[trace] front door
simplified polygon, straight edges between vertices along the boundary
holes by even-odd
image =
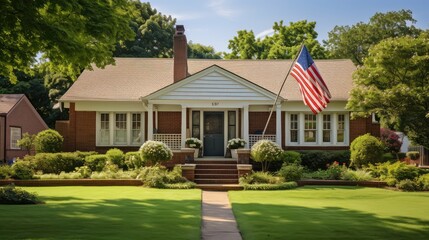
[[[224,112],[204,112],[204,156],[224,156]]]

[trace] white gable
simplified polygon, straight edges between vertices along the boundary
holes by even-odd
[[[155,95],[150,99],[165,100],[263,100],[273,100],[275,96],[274,94],[258,86],[243,79],[216,66],[212,66],[204,71],[189,77],[176,84],[174,84]]]

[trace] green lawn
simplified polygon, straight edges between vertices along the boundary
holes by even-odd
[[[35,205],[0,205],[0,239],[4,240],[9,239],[174,239],[200,239],[201,213],[201,190],[168,190],[150,189],[139,187],[47,187],[33,188],[27,187],[26,190],[37,193],[47,204]]]
[[[304,187],[295,190],[281,191],[237,191],[229,192],[230,200],[241,232],[245,240],[258,239],[370,239],[425,239],[429,239],[429,193],[412,193],[373,188],[345,187]]]

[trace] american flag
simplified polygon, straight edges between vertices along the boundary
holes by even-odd
[[[303,99],[304,103],[309,107],[314,114],[317,114],[327,107],[327,105],[330,101],[331,95],[313,60],[312,59],[306,47],[304,45],[292,69],[291,74],[297,81],[299,85]]]

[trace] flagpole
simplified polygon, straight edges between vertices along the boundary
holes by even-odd
[[[280,88],[271,109],[266,123],[264,129],[262,133],[262,138],[260,139],[264,139],[265,134],[270,120],[272,116],[273,111],[276,104],[283,88],[288,77],[291,71],[303,49],[304,45],[305,44],[301,44],[301,46],[300,50],[296,56],[295,57],[293,62],[292,63]]]

